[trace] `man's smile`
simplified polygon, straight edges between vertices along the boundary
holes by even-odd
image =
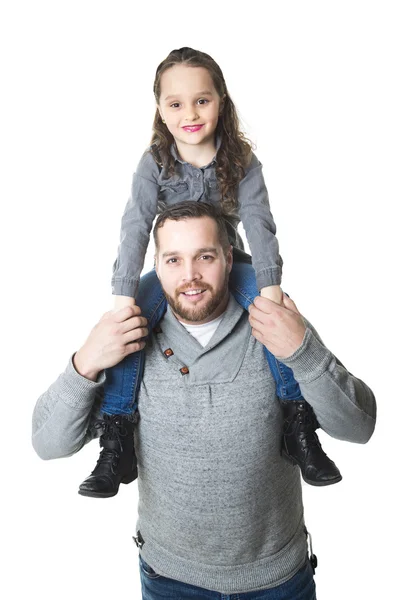
[[[192,289],[181,292],[179,293],[191,300],[195,300],[199,299],[206,290],[207,289],[203,289],[197,288],[199,289]]]

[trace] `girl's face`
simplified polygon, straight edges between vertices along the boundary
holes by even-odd
[[[185,65],[175,65],[162,74],[160,84],[161,91],[158,107],[159,112],[167,127],[177,143],[178,149],[181,144],[200,145],[214,144],[214,134],[222,107],[222,102],[215,88],[209,72],[204,67],[189,67]]]

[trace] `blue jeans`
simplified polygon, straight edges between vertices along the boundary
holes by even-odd
[[[144,362],[144,350],[128,356],[113,368],[106,370],[106,383],[102,411],[107,414],[132,414],[137,408],[137,398],[142,377]],[[141,278],[136,302],[142,311],[142,315],[147,318],[149,331],[153,329],[160,320],[166,311],[167,302],[156,274],[153,270]],[[257,287],[255,273],[250,262],[234,262],[229,281],[229,287],[236,301],[246,310],[259,294]],[[280,362],[264,347],[265,355],[276,383],[277,397],[286,400],[296,400],[301,398],[301,393],[299,385],[294,378],[292,370]],[[249,257],[243,253],[243,257]]]
[[[231,594],[227,595],[190,585],[158,575],[139,555],[140,573],[142,592],[142,600],[172,600],[176,599],[183,600],[277,600],[316,600],[315,584],[312,569],[308,559],[303,567],[288,581],[276,587],[252,592]]]

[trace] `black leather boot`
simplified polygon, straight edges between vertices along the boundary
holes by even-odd
[[[316,486],[324,486],[334,484],[341,481],[342,477],[334,462],[323,451],[315,430],[320,426],[311,406],[303,399],[286,401],[280,400],[283,408],[284,418],[282,445],[282,455],[290,462],[299,466],[304,480],[308,484]]]
[[[95,425],[102,428],[103,432],[100,438],[100,445],[102,449],[96,466],[91,475],[84,480],[78,490],[79,495],[101,498],[106,498],[114,496],[118,493],[120,483],[128,484],[137,478],[137,463],[134,448],[134,426],[137,420],[136,414],[132,416],[116,415],[104,415],[102,420]]]

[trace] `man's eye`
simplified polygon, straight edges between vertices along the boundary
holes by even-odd
[[[212,260],[213,258],[213,256],[209,255],[203,255],[199,258],[202,260]]]
[[[175,258],[171,258],[167,260],[167,264],[175,264],[177,261],[177,259]]]

